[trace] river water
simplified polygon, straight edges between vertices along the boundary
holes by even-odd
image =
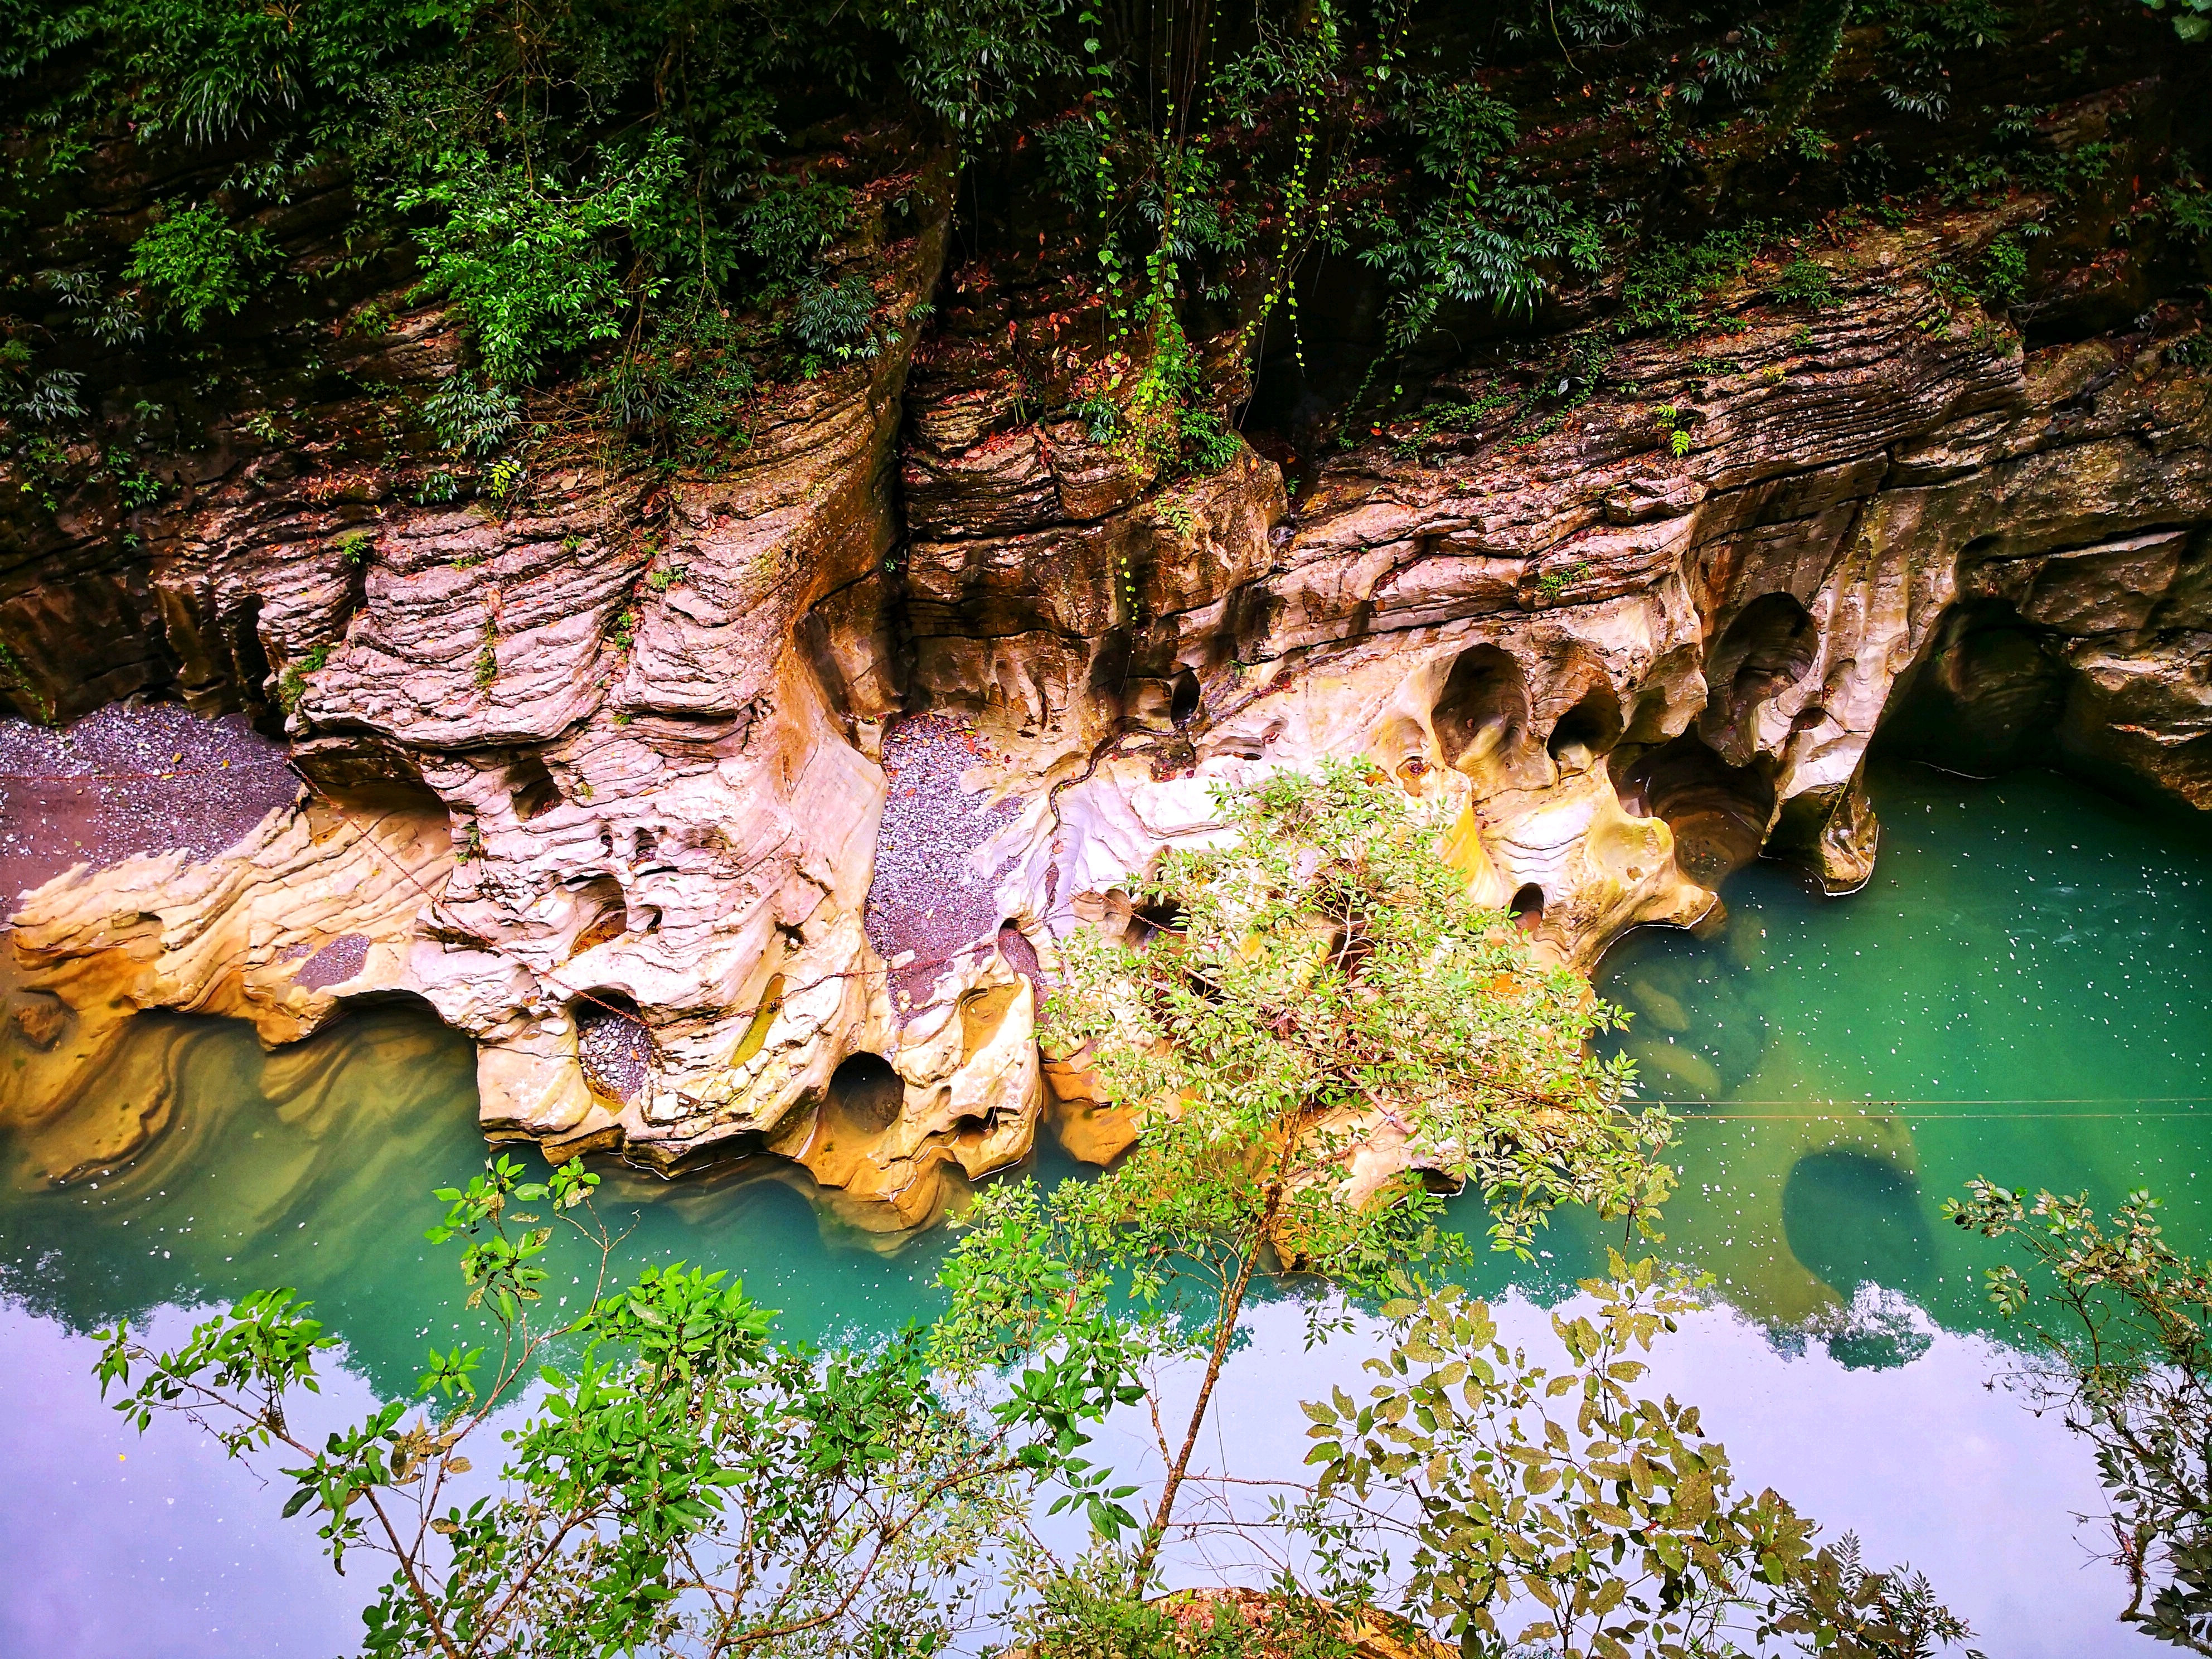
[[[1992,1251],[1940,1221],[1938,1206],[1972,1176],[2088,1192],[2103,1203],[2145,1184],[2169,1200],[2169,1232],[2193,1249],[2212,1238],[2195,1178],[2212,1145],[2212,842],[2197,824],[2120,805],[2047,773],[1980,782],[1893,765],[1874,779],[1885,836],[1875,880],[1850,899],[1822,902],[1764,864],[1730,880],[1726,927],[1709,938],[1650,931],[1623,940],[1602,966],[1603,990],[1637,1013],[1626,1042],[1651,1097],[1680,1103],[1682,1189],[1668,1212],[1666,1254],[1711,1273],[1717,1300],[1657,1354],[1663,1384],[1698,1404],[1749,1486],[1771,1485],[1881,1561],[1909,1558],[2004,1659],[2154,1650],[2111,1622],[2124,1597],[2078,1540],[2073,1514],[2098,1507],[2094,1470],[2058,1424],[2033,1418],[1998,1382],[2008,1359],[1978,1279]],[[118,1091],[165,1088],[178,1108],[157,1144],[119,1175],[57,1190],[28,1181],[34,1147],[0,1146],[0,1652],[21,1659],[324,1654],[349,1648],[367,1583],[332,1577],[306,1526],[277,1520],[283,1486],[261,1486],[182,1424],[133,1436],[95,1398],[91,1331],[120,1316],[171,1334],[189,1313],[272,1283],[297,1286],[348,1346],[323,1408],[333,1422],[410,1383],[427,1345],[468,1330],[448,1253],[422,1243],[428,1189],[480,1162],[468,1045],[416,1010],[370,1008],[311,1042],[266,1054],[242,1025],[152,1015],[134,1022],[116,1062]],[[600,1206],[629,1225],[623,1264],[681,1257],[734,1270],[793,1334],[865,1339],[933,1310],[941,1233],[890,1247],[819,1208],[797,1184],[746,1172],[672,1185],[611,1175]],[[1263,1303],[1224,1378],[1218,1447],[1243,1472],[1293,1468],[1304,1447],[1294,1400],[1358,1381],[1358,1336],[1309,1354],[1293,1309]],[[1547,1316],[1602,1258],[1605,1238],[1574,1218],[1555,1224],[1533,1266],[1483,1265],[1510,1331],[1541,1343]]]

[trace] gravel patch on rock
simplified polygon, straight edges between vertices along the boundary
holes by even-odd
[[[307,989],[325,989],[355,978],[365,965],[371,942],[367,934],[350,933],[337,936],[315,951],[294,975],[294,983]]]
[[[139,854],[179,851],[206,860],[232,846],[269,812],[296,799],[301,786],[284,765],[285,746],[255,732],[241,714],[207,720],[171,703],[112,704],[60,731],[0,717],[0,908],[11,908],[21,893],[82,862],[103,869]]]
[[[1001,920],[995,896],[996,874],[977,875],[968,862],[971,852],[1019,816],[1020,802],[1005,799],[994,805],[960,787],[961,775],[988,756],[969,721],[957,716],[931,713],[901,720],[884,735],[883,755],[888,793],[878,832],[865,921],[871,942],[887,961],[912,951],[916,961],[894,975],[894,988],[916,998],[927,992],[944,959],[997,933]]]
[[[651,1052],[650,1032],[629,1011],[595,1002],[578,1002],[574,1012],[578,1028],[580,1060],[587,1079],[596,1088],[624,1102],[633,1099],[646,1083]]]

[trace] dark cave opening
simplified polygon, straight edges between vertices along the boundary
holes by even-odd
[[[1616,750],[1610,760],[1614,785],[1625,806],[1639,815],[1664,818],[1675,836],[1677,864],[1692,878],[1709,888],[1758,858],[1774,812],[1777,795],[1768,762],[1756,761],[1747,766],[1733,766],[1695,735],[1686,733],[1667,743],[1641,751]]]
[[[1202,707],[1201,690],[1196,674],[1186,667],[1176,675],[1171,684],[1170,715],[1172,725],[1179,729],[1188,726],[1199,714]]]
[[[880,1055],[863,1051],[848,1055],[836,1068],[829,1084],[827,1108],[843,1126],[868,1133],[879,1133],[896,1121],[903,1107],[904,1085],[896,1070]]]
[[[1555,724],[1546,747],[1554,761],[1565,761],[1572,751],[1579,750],[1584,757],[1583,764],[1605,755],[1619,742],[1625,726],[1619,699],[1608,686],[1593,685]]]
[[[1516,659],[1498,646],[1484,644],[1463,651],[1455,661],[1432,709],[1431,726],[1446,763],[1458,768],[1463,760],[1508,755],[1526,733],[1529,721],[1529,701],[1525,678]]]
[[[527,754],[516,762],[510,770],[508,782],[511,802],[518,821],[527,822],[560,805],[562,799],[547,766],[539,756]]]
[[[1709,701],[1699,726],[1709,741],[1725,750],[1735,742],[1743,725],[1759,704],[1801,681],[1812,666],[1819,646],[1820,629],[1804,605],[1790,594],[1778,592],[1762,595],[1741,610],[1723,632],[1707,663]]]
[[[1545,895],[1540,884],[1529,883],[1522,885],[1514,894],[1509,904],[1508,913],[1523,932],[1533,932],[1542,924],[1545,907]]]
[[[1922,657],[1895,685],[1875,739],[1887,754],[1974,775],[1986,775],[2022,766],[2061,763],[2064,759],[2059,739],[2072,675],[2051,631],[2027,623],[2008,600],[1982,599],[1956,604],[1942,617]]]

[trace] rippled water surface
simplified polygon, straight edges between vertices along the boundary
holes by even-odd
[[[1978,784],[1920,770],[1885,770],[1875,782],[1886,832],[1876,877],[1861,895],[1822,902],[1764,865],[1735,878],[1718,935],[1636,934],[1607,959],[1604,989],[1638,1013],[1626,1042],[1653,1096],[1682,1102],[1684,1189],[1668,1212],[1667,1251],[1712,1271],[1724,1300],[1661,1353],[1665,1384],[1698,1401],[1752,1485],[1771,1484],[1882,1559],[1909,1556],[1982,1631],[1992,1656],[2153,1651],[2112,1625],[2114,1583],[2075,1542],[2070,1512],[2095,1505],[2095,1480],[2078,1447],[1987,1382],[2006,1365],[1976,1280],[1989,1252],[1940,1221],[1937,1206],[1972,1175],[2088,1190],[2106,1202],[2141,1183],[2167,1195],[2173,1234],[2197,1249],[2212,1234],[2194,1180],[2212,1161],[2212,843],[2197,826],[2127,808],[2042,773]],[[349,1346],[328,1408],[334,1419],[410,1382],[426,1345],[465,1326],[447,1255],[421,1242],[428,1188],[480,1160],[467,1045],[416,1012],[387,1006],[273,1055],[240,1025],[149,1017],[134,1023],[109,1066],[116,1099],[168,1098],[174,1115],[150,1151],[118,1175],[56,1190],[30,1179],[65,1123],[15,1133],[0,1196],[0,1449],[11,1476],[0,1488],[0,1654],[314,1655],[349,1647],[362,1585],[332,1579],[305,1528],[276,1520],[279,1499],[177,1425],[140,1440],[100,1407],[88,1376],[94,1328],[119,1316],[180,1329],[185,1312],[274,1282],[298,1286]],[[631,1227],[623,1264],[678,1256],[731,1268],[797,1333],[868,1335],[931,1312],[939,1235],[889,1249],[785,1182],[753,1175],[665,1185],[611,1177],[605,1206]],[[1243,1468],[1295,1465],[1303,1446],[1294,1398],[1357,1379],[1358,1340],[1308,1354],[1289,1309],[1263,1305],[1226,1379],[1221,1438]],[[1531,1338],[1605,1243],[1590,1226],[1562,1222],[1531,1272],[1484,1271]]]

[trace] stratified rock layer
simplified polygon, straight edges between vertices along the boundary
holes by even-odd
[[[1078,1152],[1108,1157],[1127,1135],[1066,1066],[1040,1067],[1033,1030],[1058,936],[1125,912],[1115,890],[1171,842],[1218,832],[1213,787],[1326,755],[1364,755],[1455,816],[1447,850],[1485,901],[1519,913],[1544,951],[1584,968],[1626,927],[1706,916],[1723,874],[1761,852],[1794,860],[1835,892],[1864,882],[1879,836],[1860,779],[1875,732],[1999,760],[2044,754],[2197,806],[2212,805],[2212,388],[2189,316],[2038,351],[1928,278],[1938,253],[1994,234],[2005,215],[1870,232],[1822,254],[1838,298],[1820,310],[1767,303],[1755,265],[1722,301],[1728,331],[1620,349],[1599,392],[1540,425],[1389,429],[1320,467],[1292,504],[1279,466],[1248,447],[1212,475],[1165,479],[1060,410],[1100,362],[1080,287],[1039,269],[1025,286],[941,270],[950,157],[877,134],[878,191],[926,209],[862,234],[846,256],[896,319],[940,294],[931,336],[900,319],[874,356],[765,398],[748,448],[716,478],[607,473],[587,449],[550,447],[508,497],[459,507],[309,445],[197,455],[136,566],[101,577],[90,528],[0,606],[30,685],[18,705],[64,714],[162,679],[207,708],[286,705],[292,760],[313,787],[221,854],[169,852],[58,875],[23,900],[15,931],[20,1098],[64,1096],[123,1010],[158,1006],[240,1014],[275,1042],[312,1030],[353,995],[408,991],[477,1040],[484,1126],[563,1152],[611,1148],[665,1169],[732,1152],[781,1154],[900,1225],[936,1212],[947,1171],[976,1176],[1026,1152],[1049,1094]],[[425,313],[376,349],[391,374],[425,380],[452,362],[451,331]],[[139,1111],[79,1161],[94,1168],[159,1126]]]

